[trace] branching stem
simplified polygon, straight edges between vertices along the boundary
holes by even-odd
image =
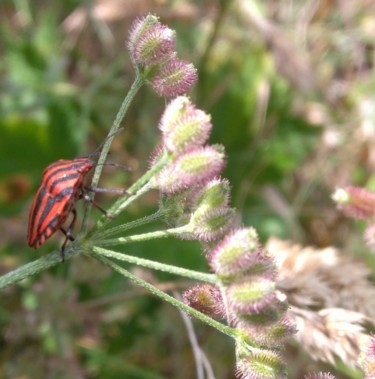
[[[161,271],[180,276],[189,278],[193,280],[198,280],[204,282],[215,284],[217,283],[216,275],[204,273],[182,268],[175,266],[162,263],[129,255],[109,250],[94,246],[92,250],[96,255],[100,255],[105,257],[119,260],[145,267]]]
[[[149,291],[156,296],[178,308],[179,310],[183,311],[205,323],[221,332],[226,335],[235,339],[237,339],[239,335],[237,330],[223,324],[207,316],[193,308],[169,295],[142,279],[136,276],[127,270],[116,264],[99,254],[94,254],[95,258],[130,280],[134,283],[144,288]]]

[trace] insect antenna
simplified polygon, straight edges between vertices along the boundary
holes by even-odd
[[[113,133],[109,134],[105,139],[95,150],[95,151],[87,155],[82,157],[83,158],[90,158],[99,155],[105,143],[111,138],[112,138],[118,134],[122,133],[123,132],[123,128],[121,128],[119,129]]]
[[[93,165],[98,166],[109,166],[121,168],[125,170],[126,171],[131,171],[131,168],[125,165],[116,163],[108,162],[109,163],[104,163],[100,164],[96,163]]]

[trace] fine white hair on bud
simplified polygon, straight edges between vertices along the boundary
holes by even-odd
[[[159,127],[163,134],[167,134],[171,132],[180,118],[185,115],[190,107],[192,107],[192,104],[189,98],[185,96],[179,96],[169,102],[169,103],[166,107],[162,116],[160,120]]]
[[[220,290],[217,286],[212,285],[207,283],[205,284],[195,285],[184,292],[183,297],[185,303],[203,313],[211,317],[216,318],[222,315],[221,309],[224,307],[222,302],[222,298]]]
[[[209,263],[214,272],[221,276],[236,275],[237,273],[250,268],[254,265],[262,262],[260,246],[257,233],[254,228],[243,228],[235,230],[216,246],[209,255]]]
[[[208,182],[201,188],[196,192],[193,201],[194,206],[197,210],[200,207],[204,206],[212,208],[226,206],[228,206],[229,200],[230,185],[228,179],[215,178]]]
[[[221,146],[208,146],[204,147],[200,147],[187,152],[177,157],[175,161],[160,172],[157,178],[157,185],[161,192],[168,194],[179,192],[194,185],[198,185],[214,177],[219,174],[223,167],[225,162],[225,157],[224,152]]]
[[[176,154],[180,154],[195,147],[198,147],[204,145],[208,138],[212,128],[211,117],[203,111],[198,109],[191,103],[189,99],[183,96],[180,96],[173,100],[168,104],[159,124],[159,127],[162,132],[163,138],[163,144],[168,151]]]
[[[193,64],[184,61],[175,57],[162,66],[155,76],[151,79],[151,85],[159,96],[168,97],[172,97],[184,94],[189,90],[197,80],[197,71]]]
[[[192,214],[191,219],[189,224],[191,231],[192,235],[197,239],[201,241],[208,242],[216,240],[221,237],[231,229],[233,224],[235,214],[233,209],[227,207],[209,208],[203,207],[205,208],[200,208]]]
[[[275,322],[270,322],[266,325],[255,323],[246,322],[242,321],[238,323],[237,328],[244,331],[248,335],[258,344],[261,346],[265,346],[274,348],[278,348],[282,346],[296,331],[296,325],[294,321],[290,318],[284,315],[281,319]]]
[[[260,349],[253,348],[246,353],[240,353],[237,365],[236,377],[240,379],[256,379],[260,378],[265,379],[281,379],[286,378],[286,366],[279,354],[272,350]]]
[[[165,63],[175,55],[175,47],[176,43],[175,38],[175,32],[171,29],[159,22],[158,18],[152,15],[147,16],[136,20],[133,24],[130,31],[128,41],[128,48],[134,62],[140,66],[149,67]]]
[[[266,278],[260,277],[254,277],[241,283],[235,283],[228,286],[226,292],[227,298],[231,308],[239,315],[245,315],[254,313],[256,314],[262,312],[267,307],[277,301],[275,293],[275,282]]]

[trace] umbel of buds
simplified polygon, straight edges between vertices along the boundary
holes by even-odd
[[[229,182],[219,177],[225,162],[225,155],[223,147],[206,145],[212,127],[210,117],[204,112],[198,109],[185,97],[178,97],[168,104],[159,124],[162,135],[162,142],[153,164],[158,163],[161,156],[168,156],[170,161],[157,175],[154,184],[167,199],[162,204],[165,214],[171,215],[171,220],[167,223],[177,225],[178,237],[200,240],[205,247],[209,264],[219,280],[220,286],[204,285],[196,286],[186,292],[183,297],[189,305],[212,317],[223,317],[239,331],[236,339],[237,359],[237,377],[242,378],[284,378],[285,365],[276,350],[295,330],[294,325],[284,314],[286,310],[286,299],[276,289],[275,283],[276,269],[273,261],[261,247],[256,231],[252,228],[234,228],[234,211],[229,205]],[[174,207],[173,202],[179,202]]]
[[[194,287],[185,293],[184,298],[187,303],[198,310],[213,317],[225,317],[230,325],[238,330],[237,347],[237,377],[242,378],[284,378],[285,365],[276,350],[295,330],[294,324],[284,315],[287,308],[285,297],[276,289],[275,282],[276,271],[274,262],[261,247],[256,231],[252,228],[234,228],[234,210],[229,207],[229,182],[219,177],[225,162],[224,149],[220,146],[206,145],[212,127],[210,117],[204,112],[198,109],[185,97],[178,97],[169,103],[161,119],[159,126],[162,133],[162,142],[154,164],[159,161],[159,157],[167,155],[171,161],[159,172],[155,180],[155,185],[167,199],[163,204],[166,214],[172,214],[172,221],[167,223],[177,225],[178,235],[182,238],[196,239],[204,244],[209,264],[219,280],[220,286],[204,285]],[[173,206],[173,202],[180,203]]]
[[[127,44],[133,63],[137,71],[143,75],[149,82],[159,96],[176,96],[184,93],[188,91],[197,79],[197,75],[196,70],[192,64],[177,58],[175,32],[166,26],[160,23],[157,17],[149,14],[145,17],[137,19],[133,24],[130,31]]]
[[[225,164],[225,152],[223,147],[219,145],[206,145],[212,126],[210,116],[195,107],[188,98],[181,96],[171,101],[167,106],[165,111],[160,120],[159,127],[162,133],[162,143],[154,163],[158,161],[159,157],[166,153],[171,159],[171,163],[161,170],[155,179],[155,185],[168,200],[163,202],[163,206],[173,210],[174,220],[166,221],[170,224],[178,222],[177,217],[188,222],[183,233],[179,234],[181,238],[196,239],[203,242],[211,242],[221,238],[232,226],[235,212],[228,206],[229,190],[228,181],[218,178]],[[180,206],[173,206],[173,201],[180,201]],[[188,205],[185,200],[188,195],[191,199]]]
[[[237,342],[237,378],[285,378],[286,366],[277,351],[282,345],[295,331],[295,324],[284,314],[287,308],[285,295],[276,290],[275,283],[276,269],[273,261],[261,247],[256,231],[252,228],[238,228],[230,232],[207,253],[209,264],[220,280],[220,299],[214,290],[205,291],[205,296],[200,295],[200,299],[204,299],[205,308],[199,302],[197,296],[190,300],[191,292],[185,292],[185,300],[197,309],[206,309],[209,303],[209,309],[214,309],[216,315],[227,318],[228,323],[236,327],[240,336]],[[205,188],[215,188],[213,184]],[[205,290],[201,286],[201,291]]]

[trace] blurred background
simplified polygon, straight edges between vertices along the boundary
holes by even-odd
[[[228,157],[224,174],[232,185],[232,203],[245,224],[256,227],[264,243],[272,236],[318,247],[337,246],[347,254],[365,258],[370,268],[375,265],[362,240],[363,225],[346,219],[335,208],[330,196],[336,187],[352,183],[375,190],[375,97],[374,92],[375,3],[371,0],[283,0],[205,0],[0,0],[0,273],[5,273],[61,246],[61,237],[55,236],[35,252],[25,244],[28,212],[43,170],[48,163],[61,158],[69,159],[92,152],[103,140],[135,75],[124,42],[133,19],[151,12],[176,31],[179,54],[198,68],[199,80],[190,96],[199,107],[211,114],[214,126],[210,142],[224,144]],[[185,322],[179,312],[153,298],[87,257],[80,257],[1,292],[0,306],[0,379],[63,378],[151,379],[196,377],[193,354]],[[125,132],[116,137],[109,160],[129,167],[128,171],[106,168],[101,186],[128,186],[146,170],[149,158],[159,139],[157,125],[166,101],[157,97],[150,88],[142,88],[125,119]],[[197,270],[208,270],[198,244],[184,241],[165,240],[128,246],[126,252]],[[234,347],[232,341],[200,323],[194,323],[195,333],[218,379],[234,378]],[[290,378],[302,378],[306,371],[328,369],[327,365],[313,361],[292,342],[286,353],[292,361]],[[191,284],[168,276],[137,270],[139,274],[164,290],[181,292]],[[158,194],[152,193],[130,208],[122,220],[132,220],[153,212],[157,208]],[[338,378],[357,377],[343,365]],[[100,195],[98,202],[109,205],[113,199]]]

